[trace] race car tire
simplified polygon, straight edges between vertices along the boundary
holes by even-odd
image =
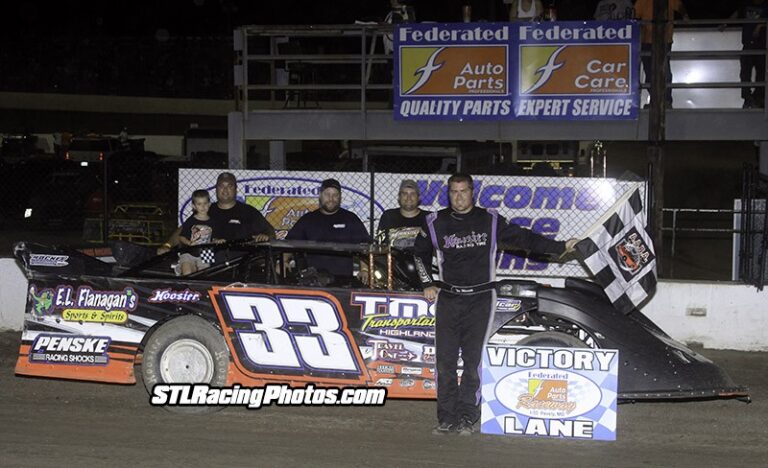
[[[566,333],[553,331],[546,332],[539,332],[522,339],[515,346],[535,346],[550,347],[573,348],[590,348],[584,342],[573,336]]]
[[[142,365],[142,376],[145,387],[152,396],[154,386],[158,384],[193,383],[204,383],[214,387],[220,387],[226,384],[229,365],[229,352],[223,336],[211,323],[197,316],[187,315],[172,320],[162,325],[149,339],[144,349]],[[162,406],[169,411],[188,414],[202,414],[220,410],[219,406]]]

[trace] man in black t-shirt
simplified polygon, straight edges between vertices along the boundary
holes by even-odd
[[[319,199],[319,209],[304,214],[287,233],[286,240],[308,240],[324,242],[349,243],[367,243],[371,241],[370,236],[364,225],[357,215],[341,207],[341,185],[336,179],[325,179],[321,185]],[[318,255],[307,255],[308,266],[315,267],[318,271],[324,270],[335,276],[352,277],[352,258],[348,256]]]
[[[381,217],[378,228],[377,236],[380,242],[400,248],[412,248],[422,225],[423,225],[428,212],[419,208],[420,198],[419,188],[416,182],[410,179],[406,179],[401,182],[398,194],[398,200],[399,208],[386,210]]]
[[[229,172],[224,172],[218,175],[216,187],[217,202],[210,207],[209,214],[214,223],[214,231],[217,237],[228,241],[253,238],[256,242],[261,242],[276,238],[274,229],[257,209],[240,201],[236,200],[237,189],[235,176]]]

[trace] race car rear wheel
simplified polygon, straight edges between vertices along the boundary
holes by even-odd
[[[147,390],[151,395],[156,384],[204,383],[214,387],[226,385],[229,362],[229,353],[223,336],[213,325],[200,317],[189,315],[174,319],[163,325],[151,336],[144,350],[142,366],[142,377]],[[163,406],[170,411],[194,414],[211,412],[221,408],[213,406]]]
[[[551,347],[572,348],[589,348],[589,346],[582,341],[575,337],[565,333],[553,331],[534,333],[515,344],[520,347],[524,345],[533,346]]]

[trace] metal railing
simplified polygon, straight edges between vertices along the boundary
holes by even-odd
[[[764,68],[768,62],[768,34],[763,49],[722,50],[712,51],[670,51],[668,60],[710,60],[739,59],[745,56],[761,56],[767,61],[763,64]],[[743,81],[699,82],[691,83],[671,81],[673,82],[665,82],[665,88],[678,89],[705,89],[766,88],[768,81],[753,81],[749,82]],[[730,26],[756,24],[761,24],[768,29],[768,19],[730,19],[677,20],[669,22],[675,27],[680,26],[688,27],[695,26],[717,26],[716,30],[723,32],[724,25]],[[763,102],[764,111],[768,117],[768,93],[764,93]],[[641,89],[649,90],[651,83],[640,83]],[[641,57],[647,57],[651,55],[650,51],[641,51]],[[639,21],[640,24],[649,24],[653,21]]]
[[[234,43],[236,55],[235,85],[238,90],[239,107],[247,114],[253,92],[268,91],[270,104],[275,107],[277,90],[285,93],[284,107],[292,93],[327,91],[359,91],[359,110],[364,113],[367,108],[367,92],[374,90],[392,91],[391,75],[385,83],[371,83],[372,71],[374,64],[386,64],[391,71],[392,55],[376,52],[378,42],[383,49],[385,35],[392,35],[392,25],[380,24],[357,24],[352,25],[278,26],[246,26],[236,30]],[[317,67],[322,65],[359,65],[359,75],[356,82],[290,83],[290,66]],[[295,46],[296,38],[326,38],[341,39],[347,42],[345,49],[350,50],[358,49],[354,52],[326,53],[316,43],[309,47]],[[252,83],[250,71],[254,64],[267,64],[269,83]],[[287,73],[288,83],[278,83],[279,72],[281,68]],[[281,44],[291,45],[293,40],[294,45],[287,54],[281,50]],[[350,45],[350,40],[358,43]],[[331,75],[336,79],[340,75]]]
[[[392,91],[392,54],[376,52],[379,43],[383,48],[385,36],[393,34],[392,24],[373,24],[290,26],[244,26],[235,31],[234,46],[236,55],[235,76],[236,99],[239,109],[247,113],[252,102],[259,102],[258,108],[275,108],[286,107],[289,98],[297,98],[297,107],[309,107],[301,104],[301,93],[307,94],[338,91],[357,92],[359,98],[354,106],[364,113],[369,107],[368,91]],[[357,66],[359,71],[354,80],[340,80],[345,74],[326,71],[326,80],[315,79],[310,82],[280,82],[280,70],[284,70],[292,64],[297,64],[310,70],[327,65],[342,67],[351,65]],[[669,55],[670,60],[711,60],[738,59],[744,56],[764,56],[768,60],[768,44],[762,49],[691,51],[672,51]],[[765,88],[767,81],[672,82],[665,83],[670,89],[698,89]],[[768,24],[767,19],[708,19],[699,20],[672,21],[672,25],[684,27],[689,31],[701,30],[700,26],[733,26],[751,24]],[[379,76],[384,81],[372,82],[372,69],[377,63],[385,66],[389,72]],[[281,44],[289,44],[304,39],[304,47],[294,48],[288,54],[282,50]],[[269,71],[260,75],[261,81],[253,79],[253,68],[264,64]],[[329,42],[307,44],[306,40],[316,41],[322,39],[337,41],[333,51],[327,52]],[[342,100],[332,99],[334,108],[345,108]],[[269,99],[257,99],[255,94],[269,92]],[[764,93],[764,108],[768,113],[768,93]],[[378,99],[377,104],[392,104],[385,99]],[[650,57],[650,51],[641,51],[641,57]],[[640,89],[649,89],[649,84],[641,83]],[[341,48],[338,40],[347,41]],[[278,99],[278,93],[282,93],[285,99]]]
[[[710,214],[729,214],[731,222],[734,214],[738,212],[731,209],[704,209],[682,208],[662,208],[663,213],[671,213],[672,217],[671,226],[662,227],[662,231],[667,232],[671,232],[671,242],[670,247],[672,257],[676,252],[676,248],[677,232],[684,232],[711,233],[725,233],[732,234],[741,232],[741,229],[725,228],[684,227],[678,227],[678,214],[683,213]]]

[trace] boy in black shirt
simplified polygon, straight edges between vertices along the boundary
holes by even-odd
[[[213,223],[208,213],[211,206],[209,194],[206,190],[196,190],[192,195],[192,203],[194,210],[193,214],[182,224],[179,236],[179,243],[185,246],[193,246],[207,244],[218,241],[213,236],[214,230]],[[179,258],[177,273],[185,276],[210,266],[208,263],[203,262],[200,258],[189,253],[182,253]]]

